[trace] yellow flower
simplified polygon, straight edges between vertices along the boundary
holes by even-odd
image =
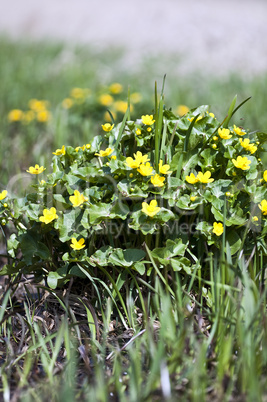
[[[203,174],[202,172],[199,172],[197,176],[198,181],[202,183],[206,183],[205,184],[213,182],[214,180],[215,179],[211,178],[210,179],[211,173],[212,172],[208,171]]]
[[[112,83],[109,87],[109,91],[113,94],[118,94],[122,92],[123,88],[123,87],[120,83],[114,82],[116,83]]]
[[[142,97],[140,93],[136,92],[134,94],[133,92],[130,96],[130,101],[135,104],[135,103],[139,103],[141,101]]]
[[[142,203],[142,212],[151,217],[153,217],[160,211],[160,207],[157,206],[157,202],[156,200],[152,200],[149,204],[145,202]]]
[[[219,136],[223,139],[229,139],[233,136],[231,135],[230,134],[230,130],[225,128],[219,128],[218,131]]]
[[[185,178],[188,183],[193,184],[197,183],[198,182],[198,178],[192,173],[191,172],[190,176],[186,176],[186,178]]]
[[[52,153],[58,156],[61,155],[65,155],[66,151],[65,153],[65,146],[63,145],[61,149],[58,149],[54,152]]]
[[[190,201],[194,202],[195,201],[197,197],[195,196],[191,196],[190,199]]]
[[[236,160],[234,159],[232,159],[232,161],[235,166],[235,167],[239,168],[243,170],[247,170],[251,167],[249,166],[251,162],[247,157],[244,157],[238,156]]]
[[[7,190],[3,190],[0,194],[0,201],[1,201],[6,198],[7,194]]]
[[[109,123],[104,123],[106,124],[102,125],[102,129],[106,132],[109,132],[113,129],[114,125],[113,123],[112,125]]]
[[[152,130],[152,128],[151,127],[147,127],[147,132],[151,132]]]
[[[253,216],[252,219],[255,223],[256,222],[258,221],[258,217],[257,216]]]
[[[123,113],[125,113],[127,109],[128,105],[128,103],[124,101],[118,101],[114,102],[114,107],[116,111]],[[132,105],[131,107],[130,105],[130,111],[134,110],[133,109]]]
[[[140,135],[141,134],[141,130],[142,129],[138,128],[136,130],[136,135]]]
[[[143,115],[141,116],[142,122],[143,124],[148,125],[153,125],[155,121],[154,119],[153,121],[153,115]]]
[[[91,143],[90,145],[89,143],[85,145],[85,148],[89,150],[91,147]]]
[[[11,110],[8,115],[8,120],[11,122],[15,122],[19,121],[23,119],[24,115],[23,111],[19,109],[13,109],[15,110]]]
[[[212,118],[216,118],[215,117],[214,113],[210,112],[209,114],[208,112],[209,116],[211,116]]]
[[[263,178],[267,183],[267,170],[265,170],[263,174]]]
[[[218,140],[218,137],[217,136],[213,136],[213,140],[216,141]]]
[[[246,134],[246,133],[244,130],[243,132],[241,128],[234,125],[233,132],[234,132],[238,135],[242,136]]]
[[[35,116],[34,112],[31,110],[29,110],[25,112],[23,116],[23,120],[22,118],[24,124],[27,124],[34,120]]]
[[[43,212],[43,216],[40,217],[39,220],[44,223],[47,224],[54,220],[58,218],[58,215],[56,213],[56,209],[53,207],[51,207],[49,211],[49,209],[44,209]]]
[[[25,170],[29,173],[34,174],[39,174],[43,172],[43,171],[47,169],[42,166],[39,166],[37,163],[34,168],[33,166],[29,167],[29,170]]]
[[[86,239],[82,238],[78,241],[74,238],[71,238],[71,240],[72,244],[70,246],[75,250],[80,250],[84,248],[85,246],[85,240]]]
[[[152,175],[153,167],[149,164],[151,163],[147,162],[144,164],[142,163],[137,170],[142,176],[148,176]]]
[[[200,121],[203,117],[202,116],[198,116],[196,120],[196,122]],[[191,122],[194,120],[195,116],[192,117],[187,119],[190,121]]]
[[[84,202],[88,201],[88,198],[86,197],[81,193],[77,190],[75,190],[74,193],[74,195],[69,197],[70,202],[73,204],[73,207],[77,207],[84,203]]]
[[[222,235],[222,234],[224,230],[223,224],[220,222],[214,222],[213,225],[213,233],[214,233],[218,236]]]
[[[106,157],[104,156],[108,156],[115,150],[111,148],[106,148],[104,151],[102,150],[99,151],[99,153],[95,153],[95,156]]]
[[[261,210],[263,214],[263,215],[267,215],[267,200],[263,199],[265,200],[262,200],[260,204],[258,205]]]
[[[251,154],[255,153],[257,149],[257,145],[256,147],[255,144],[249,142],[251,141],[247,138],[243,140],[240,138],[239,140],[242,147],[250,152],[251,152]]]
[[[90,91],[89,89],[85,88],[86,89],[80,88],[73,88],[70,93],[70,96],[75,99],[77,103],[83,103],[88,95],[89,95]]]
[[[111,105],[113,101],[113,97],[111,95],[107,94],[102,94],[99,98],[99,102],[104,106],[109,106]]]
[[[30,109],[36,112],[40,112],[46,110],[46,109],[49,105],[49,102],[48,102],[44,100],[31,99],[29,102],[29,105]]]
[[[190,109],[185,105],[179,105],[176,110],[177,114],[181,117],[188,113]]]
[[[72,107],[73,105],[73,100],[70,98],[65,98],[62,102],[62,104],[63,108],[68,109]]]
[[[46,110],[42,110],[37,113],[37,118],[36,116],[37,121],[44,123],[50,120],[51,116],[50,112]]]
[[[212,148],[215,149],[217,148],[217,145],[216,144],[212,144]]]
[[[145,163],[149,161],[148,156],[149,155],[141,155],[143,154],[139,151],[138,150],[136,154],[134,154],[135,159],[134,159],[131,157],[127,157],[126,160],[126,165],[131,168],[138,168],[140,165]]]
[[[169,171],[170,167],[168,164],[163,165],[163,161],[161,159],[159,162],[159,172],[163,174],[168,174],[173,172]]]
[[[155,175],[151,177],[151,181],[154,186],[157,187],[163,187],[164,185],[165,178],[160,176],[159,174],[155,174]]]
[[[226,192],[225,194],[227,197],[231,197],[231,193],[230,192]]]

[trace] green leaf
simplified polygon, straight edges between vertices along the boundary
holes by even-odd
[[[50,258],[50,254],[49,250],[45,244],[41,242],[35,237],[33,232],[32,236],[30,233],[26,233],[18,236],[18,239],[20,243],[20,247],[26,264],[29,265],[33,263],[33,258],[35,257],[39,257],[43,260],[46,260]]]
[[[135,262],[131,268],[136,270],[140,275],[144,275],[144,274],[146,270],[145,264],[142,262],[136,262],[136,264]]]
[[[69,240],[73,237],[73,233],[76,232],[77,228],[79,225],[81,221],[83,214],[83,210],[81,210],[78,206],[77,208],[73,208],[65,211],[63,215],[59,217],[55,223],[55,228],[60,230],[59,231],[59,237],[60,241],[65,242]]]
[[[47,277],[47,283],[50,288],[55,289],[56,289],[56,288],[58,284],[58,280],[63,278],[56,272],[52,272],[54,271],[50,272],[49,273]]]
[[[231,232],[227,233],[227,242],[228,242],[230,246],[231,254],[232,255],[239,251],[242,244],[242,241],[238,235],[235,231],[229,231]]]

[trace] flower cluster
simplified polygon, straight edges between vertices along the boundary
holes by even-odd
[[[44,100],[31,99],[29,102],[29,109],[25,111],[23,111],[19,109],[14,109],[9,112],[8,117],[9,122],[13,123],[16,122],[21,122],[25,124],[28,124],[32,122],[32,121],[36,121],[40,123],[48,123],[51,118],[51,113],[49,110],[49,102]]]

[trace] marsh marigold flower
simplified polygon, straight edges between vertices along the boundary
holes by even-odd
[[[29,170],[25,170],[29,173],[34,174],[39,174],[43,172],[43,171],[47,169],[42,166],[40,166],[37,164],[33,167],[34,166],[29,167]]]
[[[122,92],[123,88],[123,87],[120,83],[114,82],[116,83],[112,83],[109,87],[109,91],[114,94],[118,94]]]
[[[185,179],[188,183],[193,184],[197,183],[198,182],[198,178],[192,173],[190,175],[185,177]]]
[[[179,105],[176,110],[177,114],[181,117],[188,113],[190,109],[185,105]]]
[[[213,182],[214,180],[215,179],[211,178],[210,179],[211,173],[212,172],[208,171],[203,174],[202,172],[199,172],[197,176],[198,181],[205,184]]]
[[[95,153],[95,156],[105,157],[110,155],[110,154],[115,150],[111,148],[107,148],[104,150],[100,150],[99,153]]]
[[[3,190],[0,194],[0,201],[1,201],[6,198],[7,194],[7,190]]]
[[[73,207],[77,207],[81,205],[85,202],[88,201],[88,198],[86,197],[81,193],[77,190],[75,190],[74,193],[74,195],[69,197],[70,202],[73,204]]]
[[[254,144],[249,142],[251,141],[247,138],[243,140],[240,138],[239,140],[242,147],[250,152],[251,152],[251,154],[255,153],[257,149],[257,146]]]
[[[86,239],[82,238],[78,241],[74,238],[71,238],[71,242],[72,242],[70,246],[75,250],[80,250],[84,248],[85,246],[85,240]]]
[[[263,178],[267,183],[267,170],[265,170],[263,174]]]
[[[154,186],[157,187],[163,187],[164,185],[165,178],[160,176],[159,174],[155,174],[155,175],[151,177],[151,181]]]
[[[222,235],[222,234],[224,230],[223,224],[220,222],[214,222],[213,225],[213,233],[214,233],[218,236]]]
[[[65,146],[63,145],[61,149],[57,149],[54,153],[53,151],[53,154],[58,156],[61,155],[65,155],[66,151],[65,153]]]
[[[108,94],[102,94],[99,98],[99,102],[104,106],[110,106],[112,104],[113,100],[114,100],[112,96]]]
[[[233,132],[235,132],[237,135],[242,136],[246,134],[246,132],[241,129],[241,128],[234,125]]]
[[[145,202],[142,203],[142,212],[151,217],[153,217],[159,212],[161,208],[157,206],[157,202],[156,200],[152,200],[149,204]]]
[[[159,172],[163,174],[168,174],[173,172],[169,171],[170,167],[168,164],[163,165],[163,161],[161,159],[159,162]]]
[[[72,107],[73,105],[73,100],[70,98],[66,98],[62,101],[62,105],[64,109],[68,109]]]
[[[102,125],[102,129],[106,132],[109,132],[113,129],[114,125],[113,123],[112,125],[109,123],[104,123],[106,124]]]
[[[22,120],[24,124],[28,124],[35,119],[35,115],[34,111],[30,110],[29,110],[25,112],[24,113],[23,118]]]
[[[153,121],[153,115],[143,115],[141,116],[142,122],[143,124],[148,125],[153,125],[155,121],[154,119]]]
[[[44,223],[47,224],[58,218],[58,215],[56,213],[56,209],[53,207],[49,208],[51,209],[44,209],[43,212],[43,216],[40,217],[39,220]]]
[[[247,157],[244,157],[238,156],[236,160],[234,159],[232,159],[232,161],[236,168],[239,168],[243,170],[247,170],[251,167],[249,166],[251,162]]]
[[[37,113],[37,118],[36,116],[37,121],[42,122],[40,123],[45,123],[49,121],[51,117],[51,115],[49,111],[45,110],[42,110]]]
[[[124,101],[117,101],[115,102],[114,103],[114,107],[117,112],[124,113],[126,112],[128,105],[128,103]],[[133,111],[133,107],[134,106],[130,105],[130,111]]]
[[[135,133],[137,134],[135,135],[140,135],[141,133],[141,129],[139,128],[137,128]]]
[[[142,97],[140,93],[136,92],[135,92],[131,94],[130,97],[130,101],[135,104],[135,103],[139,103],[141,101]]]
[[[141,164],[137,170],[142,176],[148,176],[152,175],[153,168],[150,164],[149,162],[144,163],[146,164]]]
[[[263,215],[267,215],[267,200],[263,199],[265,200],[262,200],[260,204],[258,205],[261,210],[263,214]]]
[[[131,168],[138,168],[140,165],[145,163],[149,161],[148,156],[149,155],[141,155],[143,154],[139,151],[138,150],[136,154],[134,154],[135,159],[134,159],[131,157],[127,157],[126,160],[126,165]]]
[[[218,131],[219,136],[223,139],[229,139],[233,136],[231,135],[230,134],[230,130],[225,128],[219,128]]]
[[[8,120],[11,122],[15,122],[19,121],[23,119],[24,115],[23,111],[19,109],[14,109],[10,111],[8,115]]]

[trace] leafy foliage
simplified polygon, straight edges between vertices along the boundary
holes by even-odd
[[[150,276],[156,266],[167,275],[179,270],[182,280],[187,281],[190,275],[201,270],[203,278],[209,280],[207,266],[210,255],[220,259],[221,251],[228,247],[234,263],[238,262],[242,249],[249,260],[256,252],[256,276],[260,273],[259,261],[266,261],[267,252],[265,240],[267,224],[265,207],[260,204],[267,199],[267,187],[259,154],[266,139],[263,133],[249,132],[230,124],[230,115],[226,120],[228,125],[222,129],[223,122],[219,122],[206,105],[191,110],[181,118],[163,107],[164,101],[162,96],[159,102],[155,104],[154,114],[145,116],[135,121],[129,120],[129,104],[122,122],[110,127],[87,144],[76,148],[64,146],[54,153],[51,172],[46,178],[32,185],[33,190],[20,199],[5,198],[1,202],[2,223],[12,222],[16,230],[8,243],[8,254],[15,259],[3,269],[2,274],[14,272],[35,273],[37,279],[47,278],[49,287],[55,288],[64,284],[73,276],[86,277],[111,278],[125,272],[132,275]],[[34,174],[37,179],[42,174],[42,169]],[[75,247],[82,238],[82,246]]]

